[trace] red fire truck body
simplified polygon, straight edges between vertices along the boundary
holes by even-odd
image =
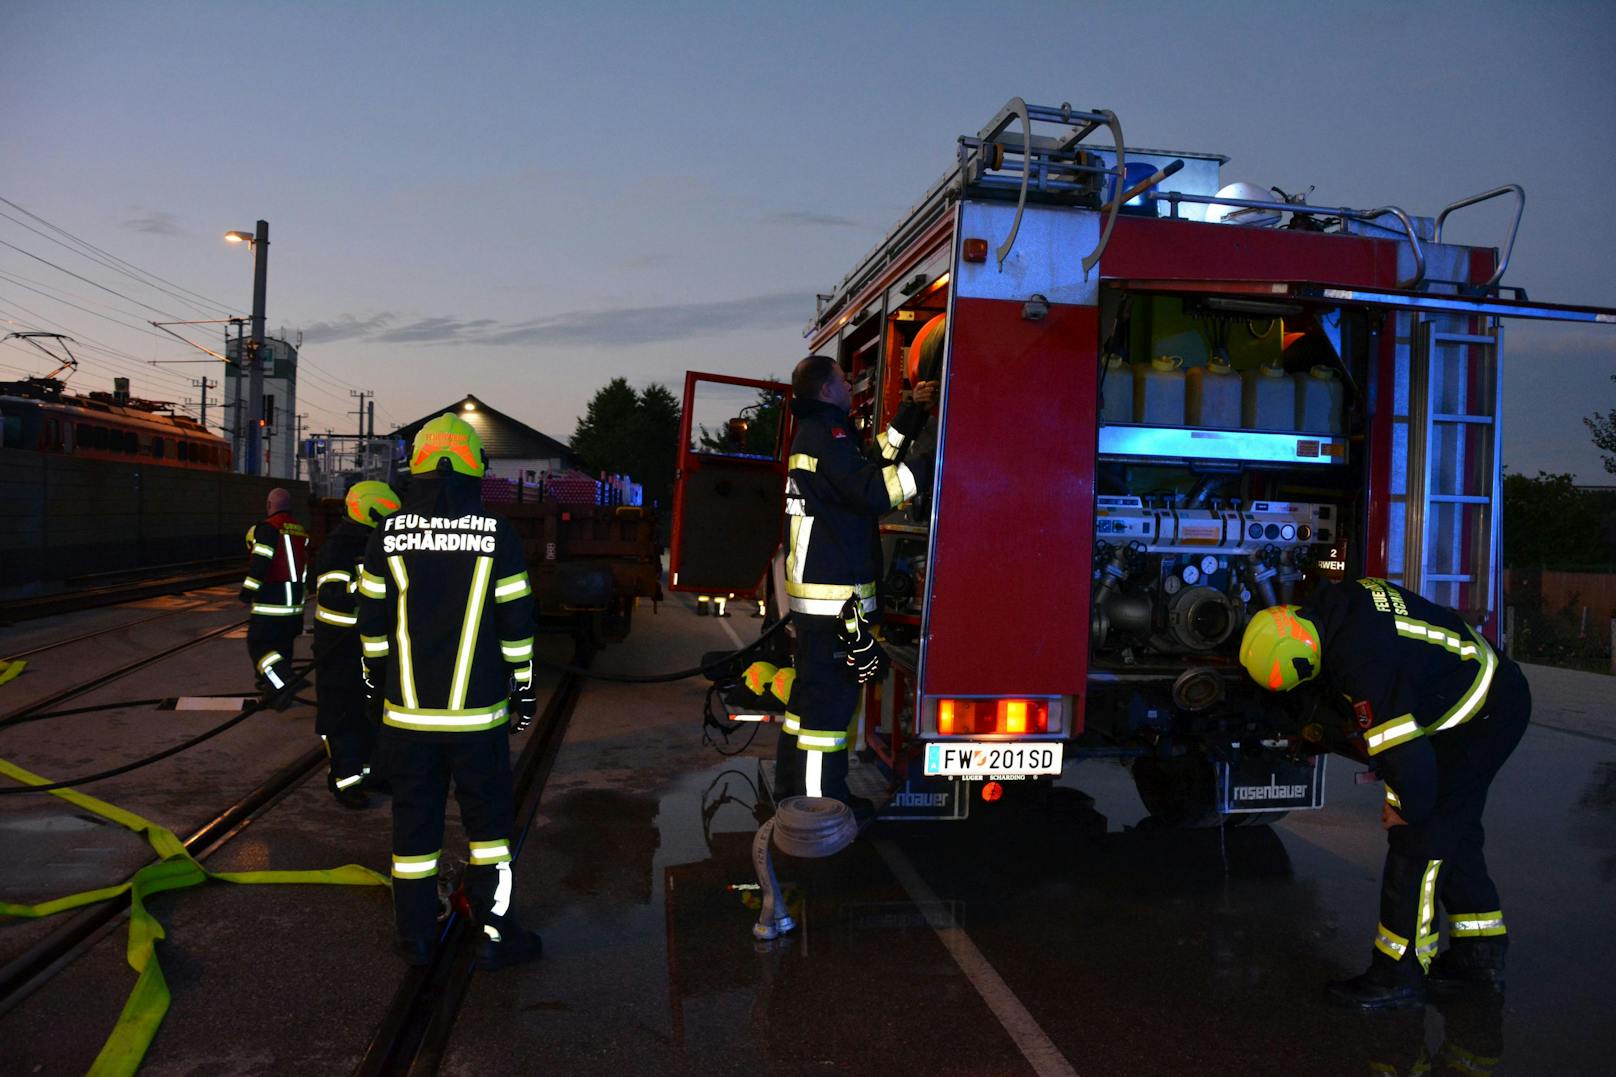
[[[1427,220],[1390,206],[1359,212],[1222,186],[1221,156],[1126,150],[1113,114],[1024,105],[1018,98],[959,147],[958,163],[830,295],[823,295],[807,333],[812,353],[836,357],[855,383],[854,419],[869,435],[885,427],[911,382],[934,375],[942,383],[934,430],[907,449],[936,453],[935,487],[880,523],[887,570],[881,596],[893,673],[866,696],[863,743],[899,777],[1010,778],[1052,774],[1074,756],[1131,754],[1147,808],[1177,818],[1320,806],[1323,749],[1350,745],[1349,731],[1327,709],[1307,713],[1250,685],[1234,656],[1247,618],[1273,602],[1299,601],[1322,579],[1386,578],[1457,609],[1499,643],[1501,317],[1616,322],[1610,311],[1534,303],[1500,282],[1515,229],[1501,252],[1441,242],[1449,215],[1492,196],[1525,200],[1516,186],[1457,202]],[[761,483],[780,481],[784,452],[752,463]],[[922,336],[941,337],[938,373],[921,370]]]

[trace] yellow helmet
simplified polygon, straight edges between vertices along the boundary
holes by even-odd
[[[400,509],[399,496],[384,482],[367,480],[359,482],[349,489],[345,499],[346,507],[349,518],[366,526],[374,526],[379,519]]]
[[[435,470],[440,459],[447,459],[455,472],[472,477],[482,477],[486,467],[480,437],[472,426],[452,413],[445,413],[423,425],[415,437],[412,447],[410,467],[411,474],[426,474]]]
[[[1239,660],[1254,681],[1272,691],[1287,691],[1316,676],[1322,665],[1318,630],[1313,622],[1299,614],[1299,607],[1291,604],[1264,608],[1254,616],[1245,629],[1239,651]]]
[[[250,525],[246,530],[244,534],[245,545],[246,549],[251,550],[255,543],[255,531],[256,525]]]

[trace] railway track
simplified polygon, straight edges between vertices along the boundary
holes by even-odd
[[[366,1053],[354,1071],[360,1077],[387,1075],[426,1075],[436,1073],[442,1063],[457,1016],[475,971],[473,963],[477,933],[469,918],[452,910],[431,965],[408,969]],[[570,673],[563,675],[534,725],[513,770],[515,802],[513,854],[519,856],[583,685],[583,677]]]
[[[0,601],[0,625],[9,625],[43,616],[108,605],[239,581],[242,574],[242,561],[238,558],[153,567],[148,572],[107,574],[70,581],[79,585],[58,593]]]
[[[249,618],[241,618],[155,653],[127,663],[29,704],[0,719],[0,729],[40,718],[62,703],[95,690],[131,674],[222,636],[247,624]]]
[[[6,1013],[98,941],[107,930],[114,929],[129,911],[128,893],[83,910],[0,969],[0,1014]],[[198,861],[205,860],[307,779],[322,769],[326,758],[323,748],[310,749],[270,775],[265,781],[183,839],[184,848]]]
[[[161,611],[152,615],[123,622],[71,637],[42,644],[27,650],[9,653],[0,653],[0,659],[12,661],[28,658],[52,650],[93,639],[154,621],[193,611],[200,607],[193,605],[174,609]]]

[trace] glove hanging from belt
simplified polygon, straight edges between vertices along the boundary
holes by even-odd
[[[526,731],[533,721],[537,711],[537,698],[530,671],[528,679],[524,682],[513,675],[510,682],[509,699],[509,706],[512,716],[511,728],[513,733],[520,733]]]
[[[838,635],[846,650],[847,662],[860,684],[881,676],[886,670],[887,656],[870,629],[857,598],[849,598],[843,607],[839,618]]]

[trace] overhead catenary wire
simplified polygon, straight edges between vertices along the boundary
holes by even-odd
[[[204,295],[168,279],[144,269],[89,242],[16,203],[0,195],[0,202],[12,208],[87,249],[125,267],[130,271],[172,287],[222,312],[230,312],[235,307]]]

